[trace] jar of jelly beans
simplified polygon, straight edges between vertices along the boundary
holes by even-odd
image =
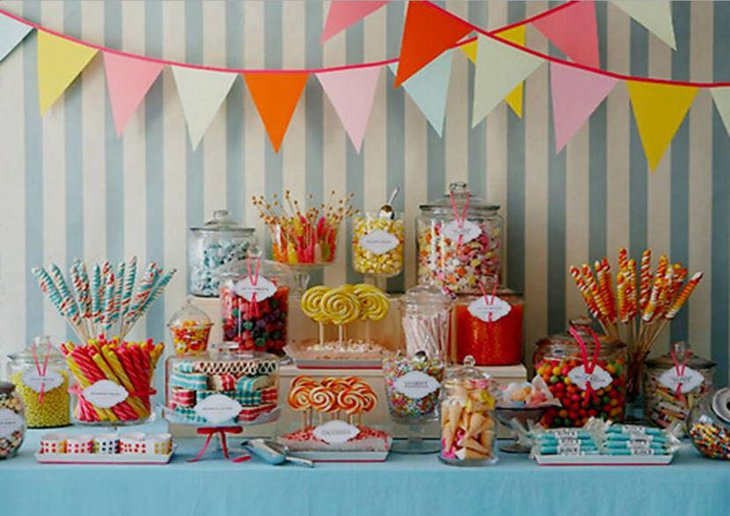
[[[691,411],[688,424],[690,437],[695,448],[705,456],[713,459],[730,460],[730,386],[720,389],[711,391],[701,398]]]

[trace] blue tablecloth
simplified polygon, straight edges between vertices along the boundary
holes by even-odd
[[[440,515],[505,515],[660,514],[666,516],[677,514],[729,515],[730,463],[703,459],[688,444],[668,467],[540,467],[526,457],[502,454],[496,467],[462,468],[441,465],[435,455],[421,456],[391,455],[385,464],[320,464],[310,470],[292,465],[273,467],[255,460],[238,464],[219,459],[219,452],[195,464],[185,462],[202,443],[196,440],[178,442],[178,452],[169,466],[40,465],[34,461],[40,431],[30,432],[18,457],[0,463],[0,515],[5,516],[106,516],[269,515]],[[159,431],[164,428],[159,422],[141,430]]]

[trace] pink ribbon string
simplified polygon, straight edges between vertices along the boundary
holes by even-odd
[[[47,348],[43,359],[43,363],[41,364],[38,356],[36,343],[34,342],[31,348],[33,359],[37,373],[43,379],[40,384],[40,391],[38,395],[38,400],[41,405],[43,403],[45,391],[45,379],[47,372],[47,368],[51,347],[50,343],[47,343]]]
[[[256,258],[256,263],[254,272],[252,273],[251,257],[249,257],[246,262],[248,277],[252,286],[256,287],[258,283],[261,261],[260,257]],[[249,306],[249,313],[251,317],[260,317],[260,312],[255,290],[252,294]]]
[[[682,363],[680,364],[678,360],[674,348],[670,352],[670,353],[675,369],[679,377],[683,377],[686,370],[687,362],[691,355],[691,351],[685,351]],[[684,382],[679,381],[675,390],[675,395],[679,397],[681,401],[685,402],[684,401],[684,396],[681,390]]]
[[[594,371],[598,361],[601,345],[597,335],[590,327],[584,327],[590,334],[594,343],[594,351],[592,359],[589,363],[588,359],[587,348],[584,341],[576,329],[572,325],[569,329],[570,333],[577,342],[580,348],[584,369],[587,375],[591,375]],[[586,395],[583,401],[583,407],[587,406],[593,391],[592,385],[590,380],[587,380],[586,385]]]
[[[450,192],[450,200],[454,217],[457,223],[457,225],[460,231],[458,240],[457,247],[461,247],[463,240],[463,231],[466,219],[466,215],[469,209],[470,195],[467,191],[464,205],[462,208],[461,213],[459,213],[456,203],[455,197],[453,192]]]

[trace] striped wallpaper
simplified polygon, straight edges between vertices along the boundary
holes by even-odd
[[[259,222],[249,200],[252,195],[291,189],[297,197],[311,191],[318,200],[331,189],[354,192],[357,207],[375,210],[396,185],[405,191],[398,203],[409,221],[417,215],[419,203],[442,194],[450,181],[467,180],[475,193],[501,205],[507,224],[508,283],[527,298],[527,349],[539,336],[564,329],[566,319],[582,310],[581,302],[566,273],[567,266],[609,254],[614,259],[618,246],[628,246],[635,257],[647,245],[708,274],[690,305],[672,328],[671,339],[689,338],[696,352],[719,362],[719,383],[727,382],[729,349],[730,157],[729,139],[706,91],[701,91],[657,172],[649,173],[624,86],[618,87],[561,154],[554,154],[547,67],[540,68],[527,82],[524,120],[518,119],[502,105],[474,130],[470,130],[473,68],[458,51],[453,62],[445,136],[440,139],[401,89],[392,89],[392,75],[383,73],[362,154],[356,154],[316,81],[311,79],[278,155],[273,152],[251,100],[239,79],[196,153],[191,150],[170,70],[157,81],[120,140],[115,135],[101,62],[98,57],[44,119],[38,114],[35,36],[30,36],[0,67],[0,241],[0,351],[4,354],[24,345],[34,335],[48,333],[57,341],[71,334],[42,297],[29,271],[32,265],[55,262],[63,266],[75,257],[118,261],[132,254],[181,270],[166,294],[136,330],[138,336],[165,337],[165,321],[182,301],[186,291],[186,228],[207,218],[215,208],[226,207],[249,225]],[[5,1],[2,6],[26,18],[75,37],[127,51],[195,63],[241,67],[313,67],[374,60],[398,55],[405,4],[396,1],[321,47],[319,39],[328,4],[315,1],[120,1],[88,2],[70,1]],[[676,53],[612,5],[597,2],[602,66],[618,72],[682,79],[730,81],[730,2],[674,2],[673,7],[678,46]],[[493,28],[536,14],[555,2],[448,1],[439,4],[478,25]],[[340,253],[337,262],[313,280],[334,283],[358,279],[349,266],[349,253]],[[388,286],[397,291],[415,282],[413,232],[407,244],[408,271]],[[556,52],[537,31],[528,30],[528,44],[539,50]],[[665,349],[671,336],[665,335],[658,349]]]

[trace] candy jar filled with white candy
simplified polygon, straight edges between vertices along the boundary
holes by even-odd
[[[15,388],[15,385],[9,382],[0,382],[0,460],[14,457],[17,453],[24,440],[26,428],[26,424],[24,416],[24,406]]]
[[[407,290],[401,301],[402,326],[404,334],[407,355],[412,356],[422,351],[430,358],[438,358],[446,362],[449,354],[450,322],[451,299],[443,293],[439,287],[433,284],[425,284],[413,287]]]
[[[257,246],[257,239],[253,228],[239,226],[235,220],[231,218],[227,210],[216,210],[212,219],[200,227],[191,228],[191,237],[189,241],[189,285],[190,293],[197,296],[214,297],[218,295],[219,279],[219,269],[228,263],[246,258]]]

